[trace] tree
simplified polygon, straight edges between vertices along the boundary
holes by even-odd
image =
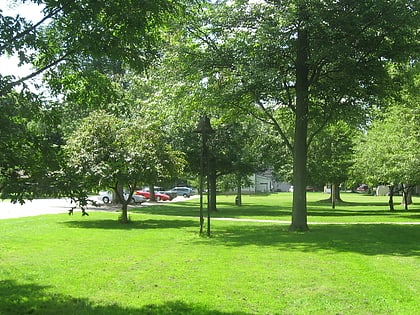
[[[410,0],[353,2],[343,1],[295,1],[230,1],[212,2],[195,23],[189,27],[182,53],[189,52],[191,64],[201,68],[204,80],[217,82],[219,99],[226,95],[224,106],[234,106],[258,117],[274,128],[293,157],[293,180],[294,186],[291,231],[308,231],[306,204],[307,165],[308,148],[314,137],[328,124],[343,118],[359,119],[386,91],[386,87],[392,86],[386,67],[387,63],[404,61],[418,51],[414,30],[418,28],[417,3]],[[288,123],[292,118],[293,124]]]
[[[241,186],[246,177],[256,172],[265,170],[267,167],[267,159],[265,159],[264,154],[258,146],[264,137],[259,128],[261,126],[253,119],[243,117],[242,121],[236,117],[234,121],[224,123],[214,126],[215,133],[209,138],[209,154],[211,163],[210,174],[210,187],[212,200],[210,202],[210,210],[216,211],[216,203],[217,181],[220,178],[227,175],[233,175],[235,179],[235,187],[237,191],[238,203],[241,204]]]
[[[242,187],[250,185],[249,176],[258,172],[264,171],[272,166],[270,156],[264,149],[268,136],[264,133],[264,129],[260,122],[250,117],[235,117],[237,121],[229,124],[220,126],[216,130],[216,135],[212,143],[217,143],[219,148],[215,150],[218,156],[215,157],[216,163],[216,170],[221,181],[223,191],[236,190],[236,205],[241,205],[242,201]]]
[[[137,121],[126,121],[108,114],[102,110],[90,114],[73,133],[68,140],[65,148],[67,155],[68,166],[75,178],[81,180],[83,189],[89,189],[110,188],[114,190],[122,203],[122,223],[128,223],[127,206],[136,188],[142,184],[153,182],[166,176],[171,176],[180,171],[183,165],[183,157],[179,152],[172,150],[170,146],[160,141],[158,131],[146,125],[142,125]],[[122,195],[122,188],[127,190],[128,196],[127,201]]]
[[[350,168],[353,164],[353,152],[354,142],[358,133],[355,128],[342,121],[339,121],[333,125],[328,126],[317,135],[310,148],[308,166],[308,182],[313,185],[321,187],[328,183],[331,184],[331,201],[334,208],[336,201],[341,201],[339,190],[339,185],[345,182],[348,178]]]
[[[366,135],[363,137],[357,147],[356,154],[356,161],[353,172],[368,183],[375,185],[382,184],[390,185],[390,197],[389,201],[390,211],[394,211],[393,197],[396,187],[400,185],[404,188],[403,193],[404,198],[403,202],[407,208],[407,199],[410,189],[416,184],[420,183],[420,127],[418,122],[420,118],[420,100],[418,92],[420,85],[419,66],[417,62],[408,68],[410,75],[405,78],[404,88],[399,93],[398,97],[389,100],[392,104],[388,110],[380,115],[380,119],[375,120],[367,131]]]
[[[128,66],[137,71],[144,71],[158,55],[158,46],[161,40],[161,29],[171,17],[182,13],[185,5],[180,1],[163,0],[151,1],[121,1],[87,0],[79,1],[57,0],[18,0],[17,2],[30,2],[41,7],[44,15],[39,21],[29,21],[20,16],[6,16],[0,10],[0,55],[18,55],[21,66],[28,64],[34,67],[33,72],[23,77],[5,76],[0,73],[0,120],[8,123],[0,125],[0,133],[2,140],[1,167],[0,176],[2,192],[15,194],[20,201],[31,196],[36,187],[54,187],[72,191],[71,187],[57,183],[45,183],[46,179],[51,180],[50,174],[60,174],[63,170],[59,170],[60,149],[63,134],[71,130],[77,123],[78,118],[84,117],[93,109],[102,108],[118,99],[107,74],[114,74]],[[45,74],[43,85],[49,85],[50,92],[55,93],[67,101],[67,109],[50,108],[46,102],[37,100],[33,92],[28,92],[27,81],[41,74]],[[47,125],[48,129],[43,135],[39,117],[46,117],[56,125]],[[28,108],[17,113],[16,109],[24,104]],[[64,131],[59,128],[66,124],[70,127]],[[68,116],[57,117],[57,113]],[[40,164],[42,160],[48,164]],[[76,182],[75,190],[79,190]]]

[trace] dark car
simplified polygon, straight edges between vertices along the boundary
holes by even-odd
[[[359,188],[358,186],[356,190],[358,191],[356,192],[364,192],[368,191],[368,185],[364,184],[360,185]]]

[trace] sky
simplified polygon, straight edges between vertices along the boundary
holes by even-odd
[[[42,16],[41,12],[40,7],[32,3],[28,2],[24,4],[20,3],[20,1],[8,0],[0,0],[0,10],[2,10],[2,15],[6,15],[15,16],[18,14],[28,19],[35,21],[39,20]],[[2,75],[14,75],[20,77],[27,75],[31,72],[31,67],[27,65],[20,67],[18,65],[18,58],[15,56],[8,56],[2,55],[0,58],[0,71]]]

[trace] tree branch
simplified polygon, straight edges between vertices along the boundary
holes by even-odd
[[[60,9],[62,8],[55,8],[57,9],[53,10],[47,15],[38,22],[30,27],[19,33],[18,33],[7,42],[10,43],[14,42],[23,37],[27,35],[31,32],[33,31],[42,24],[48,19],[52,17],[62,10]],[[3,44],[5,45],[0,46],[0,52],[4,50],[7,46],[7,44]]]
[[[262,110],[267,117],[268,117],[271,122],[270,124],[271,124],[274,128],[280,135],[282,139],[290,151],[293,152],[293,147],[290,142],[283,130],[280,126],[277,121],[274,117],[262,103],[260,100],[256,100],[256,102],[258,105]]]
[[[68,56],[72,54],[72,52],[68,52],[61,57],[59,58],[47,65],[28,75],[17,80],[9,83],[4,87],[2,92],[7,89],[13,88],[13,87],[18,85],[30,79],[35,77],[45,71],[55,66],[66,59]]]

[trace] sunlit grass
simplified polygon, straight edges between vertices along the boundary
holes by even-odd
[[[395,197],[395,212],[390,212],[388,208],[388,196],[372,196],[353,193],[342,193],[342,198],[343,202],[337,203],[335,209],[332,209],[331,203],[327,201],[329,195],[322,193],[307,193],[308,223],[325,222],[335,223],[339,222],[350,223],[363,222],[397,222],[420,221],[420,197],[413,197],[414,204],[409,206],[409,211],[405,211],[402,205],[400,196]],[[210,214],[213,218],[223,217],[249,219],[290,221],[291,217],[292,199],[292,193],[274,193],[270,194],[265,194],[243,195],[243,206],[234,206],[235,195],[217,195],[217,207],[218,211]],[[159,206],[147,207],[140,208],[137,212],[153,214],[165,214],[183,216],[199,216],[199,199],[197,198],[174,204],[163,204]],[[204,204],[205,216],[206,214],[206,204]]]
[[[91,211],[89,217],[58,215],[49,215],[16,219],[0,220],[0,314],[259,314],[417,314],[420,300],[420,244],[420,225],[375,224],[392,218],[414,222],[418,211],[414,205],[409,213],[398,213],[395,217],[380,213],[381,205],[372,205],[373,197],[355,195],[355,200],[343,196],[348,204],[339,205],[336,210],[321,201],[323,194],[308,194],[309,211],[319,211],[322,216],[310,215],[310,219],[365,222],[365,224],[313,224],[309,233],[288,233],[288,224],[266,223],[262,222],[212,221],[212,237],[199,237],[198,206],[198,198],[179,203],[165,203],[161,206],[143,207],[130,213],[131,223],[124,226],[117,221],[119,213]],[[263,196],[244,196],[244,208],[233,206],[233,196],[220,196],[218,216],[290,220],[290,193]],[[339,215],[324,214],[338,210],[343,213]],[[253,216],[252,208],[260,212]]]

